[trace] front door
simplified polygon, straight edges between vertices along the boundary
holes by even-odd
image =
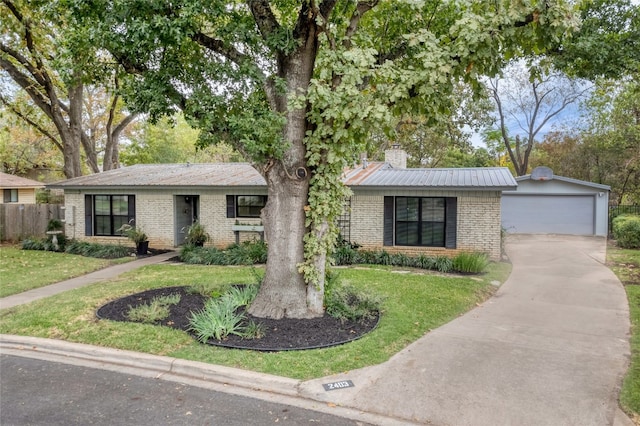
[[[199,196],[195,195],[176,195],[174,203],[175,207],[176,226],[175,229],[175,246],[179,246],[184,244],[188,229],[192,224],[198,220],[199,206]]]

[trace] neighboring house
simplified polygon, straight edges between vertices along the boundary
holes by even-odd
[[[49,186],[64,189],[66,208],[66,233],[68,237],[112,243],[121,240],[117,231],[123,223],[134,223],[148,233],[151,247],[170,248],[183,244],[186,230],[196,219],[203,224],[213,239],[209,244],[223,247],[240,240],[263,237],[260,212],[267,200],[267,188],[264,179],[251,165],[244,163],[222,163],[218,164],[181,164],[137,165],[68,180]],[[501,256],[501,227],[500,204],[502,190],[516,190],[517,184],[507,168],[427,169],[406,169],[406,154],[401,149],[387,150],[386,162],[364,164],[345,173],[344,181],[353,191],[339,224],[343,237],[368,249],[384,249],[390,252],[422,253],[451,255],[461,251],[483,251],[495,260]]]
[[[0,188],[2,191],[2,199],[0,200],[2,204],[6,204],[10,203],[15,204],[36,204],[36,190],[46,187],[43,183],[34,180],[28,179],[13,175],[0,172]]]
[[[518,185],[517,190],[504,192],[502,199],[502,224],[507,233],[520,233],[588,235],[607,236],[608,230],[608,204],[610,188],[609,186],[554,175],[551,169],[544,167],[538,167],[529,175],[516,178]]]

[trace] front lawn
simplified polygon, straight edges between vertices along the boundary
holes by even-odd
[[[429,331],[451,320],[480,303],[492,294],[495,288],[491,281],[505,282],[511,267],[506,264],[491,264],[488,273],[479,277],[444,275],[415,270],[400,273],[389,267],[354,267],[338,269],[340,279],[356,287],[383,296],[383,315],[377,329],[359,340],[343,345],[329,348],[301,351],[267,353],[223,348],[200,344],[186,333],[175,329],[150,325],[96,320],[95,311],[105,303],[123,296],[154,288],[183,285],[215,284],[221,288],[229,284],[255,282],[261,270],[251,267],[241,267],[165,264],[148,266],[126,274],[108,283],[101,283],[71,291],[26,305],[0,311],[0,333],[52,338],[218,364],[299,379],[310,379],[384,362],[391,356]]]
[[[607,261],[608,265],[624,285],[629,303],[631,327],[631,337],[630,341],[631,351],[630,365],[620,393],[620,403],[624,411],[628,413],[634,420],[636,424],[640,424],[640,250],[622,249],[610,244],[607,251]]]
[[[14,246],[1,246],[0,251],[0,297],[4,297],[72,278],[118,263],[131,260],[129,258],[111,260],[91,258],[75,255],[46,251],[23,250]]]

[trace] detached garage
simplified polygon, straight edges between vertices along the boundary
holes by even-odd
[[[606,236],[608,232],[608,202],[610,186],[602,185],[560,176],[554,176],[552,170],[546,167],[538,167],[529,175],[516,178],[518,185],[517,191],[503,191],[501,203],[502,225],[507,233],[561,234]]]

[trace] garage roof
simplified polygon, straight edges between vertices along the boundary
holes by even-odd
[[[548,180],[544,182],[556,180],[583,186],[594,188],[594,189],[610,191],[610,186],[571,178],[556,175],[552,175],[554,176]],[[525,175],[516,178],[516,181],[535,180],[529,175]]]

